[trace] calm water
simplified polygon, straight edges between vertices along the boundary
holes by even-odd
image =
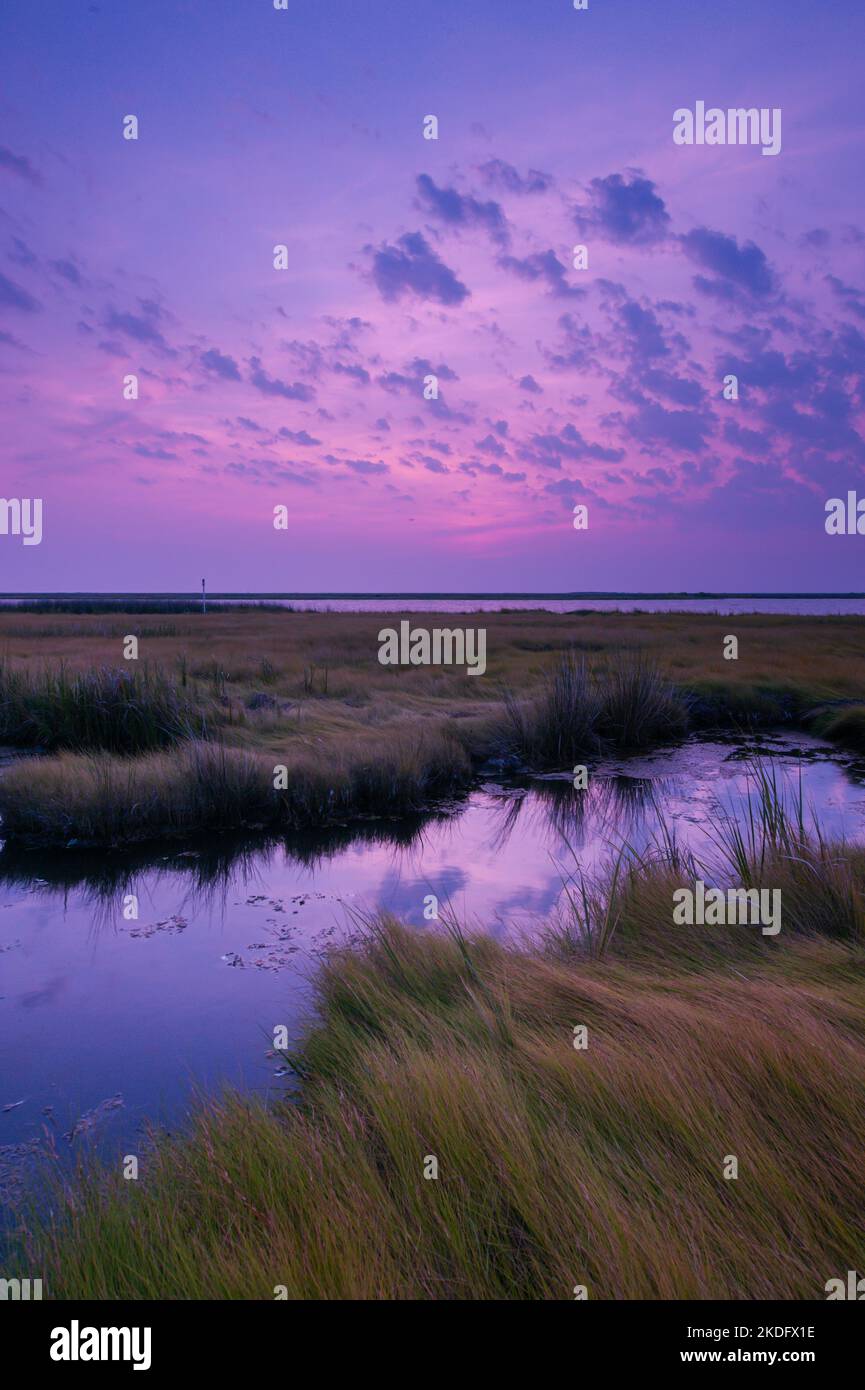
[[[301,836],[271,846],[228,844],[130,856],[0,851],[0,1196],[15,1201],[23,1162],[52,1134],[61,1153],[75,1153],[87,1130],[109,1151],[141,1152],[142,1122],[150,1118],[174,1127],[182,1120],[194,1086],[232,1082],[272,1095],[290,1084],[269,1048],[273,1026],[284,1023],[296,1038],[310,1014],[310,979],[321,952],[351,929],[351,911],[384,905],[424,931],[423,902],[429,892],[449,902],[461,917],[506,939],[532,929],[557,905],[563,872],[573,867],[569,844],[584,867],[598,866],[622,835],[638,846],[653,838],[659,809],[699,853],[720,800],[732,809],[745,803],[747,755],[759,746],[793,777],[802,768],[804,790],[827,830],[865,840],[865,769],[837,751],[804,737],[732,743],[694,741],[644,757],[604,762],[595,768],[589,792],[575,793],[569,777],[533,778],[516,785],[482,785],[461,802],[411,822],[369,822],[357,829]],[[123,898],[133,892],[139,897],[139,920],[123,920]]]
[[[639,596],[608,598],[582,597],[513,599],[505,597],[469,598],[418,598],[413,596],[337,597],[319,596],[270,598],[250,594],[244,598],[221,599],[213,594],[212,602],[240,604],[261,601],[277,606],[306,611],[361,612],[442,612],[466,614],[482,611],[519,610],[539,610],[559,614],[587,611],[610,612],[683,612],[731,615],[753,613],[812,616],[831,615],[865,615],[865,596],[835,598],[830,596],[780,597],[749,596],[736,598],[671,599]],[[16,606],[22,599],[0,597],[0,606]],[[166,599],[182,597],[195,599],[196,595],[167,595]],[[108,601],[111,595],[88,595]],[[122,599],[117,599],[118,612],[123,610]],[[126,595],[138,599],[151,595]]]
[[[660,599],[638,597],[609,599],[586,598],[521,600],[513,599],[473,599],[467,600],[402,598],[398,599],[284,600],[281,605],[306,610],[377,612],[450,612],[464,614],[481,611],[520,610],[540,610],[558,614],[586,611],[609,612],[682,612],[730,615],[756,613],[810,616],[833,615],[865,615],[865,598],[814,598]]]

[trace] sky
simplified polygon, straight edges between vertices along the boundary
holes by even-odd
[[[0,7],[0,499],[42,499],[42,541],[0,533],[0,591],[195,591],[204,575],[212,592],[865,590],[865,535],[826,535],[826,501],[865,489],[865,215],[863,189],[865,7],[857,0],[588,0],[417,0],[227,0],[2,0]],[[674,143],[674,111],[705,107],[781,110],[781,146]],[[735,375],[739,399],[723,394]]]

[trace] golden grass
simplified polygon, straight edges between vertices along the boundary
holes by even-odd
[[[600,676],[623,653],[640,653],[678,685],[694,687],[711,696],[733,691],[745,704],[766,694],[786,694],[799,705],[835,699],[865,698],[865,622],[857,617],[718,616],[682,614],[550,614],[538,613],[418,614],[249,612],[174,615],[164,624],[147,615],[51,615],[42,619],[27,613],[0,612],[0,657],[11,669],[53,667],[63,660],[71,671],[122,665],[123,636],[140,633],[139,656],[173,679],[185,674],[189,690],[208,699],[218,693],[238,720],[224,735],[239,745],[288,752],[300,742],[322,740],[348,733],[359,739],[403,724],[500,714],[503,684],[524,695],[539,691],[559,652],[583,653]],[[487,631],[487,672],[481,678],[442,668],[390,668],[379,665],[377,633],[406,616],[423,627],[484,626]],[[277,700],[277,713],[246,714],[245,701],[255,692],[265,692]],[[739,636],[739,660],[723,660],[723,639],[729,632]]]
[[[176,838],[213,831],[283,830],[310,825],[327,826],[352,817],[383,812],[394,815],[425,809],[434,798],[464,786],[471,770],[463,746],[443,734],[423,730],[410,740],[402,732],[387,741],[331,744],[328,759],[318,759],[305,749],[292,759],[290,771],[262,753],[215,743],[190,741],[171,751],[134,757],[64,753],[52,758],[26,760],[7,769],[0,785],[0,801],[6,833],[26,841],[55,844],[112,845]]]
[[[54,1298],[272,1298],[278,1285],[292,1298],[571,1299],[578,1284],[593,1298],[821,1298],[826,1280],[865,1263],[861,1158],[865,1136],[865,990],[862,948],[805,938],[739,972],[728,965],[697,975],[622,963],[568,965],[495,945],[413,934],[385,921],[362,948],[333,957],[318,983],[325,1020],[302,1053],[303,1105],[267,1112],[259,1102],[230,1095],[198,1107],[189,1136],[160,1144],[134,1184],[103,1171],[80,1177],[60,1206],[58,1225],[32,1229],[28,1269],[40,1269]],[[573,1028],[588,1025],[588,1049],[573,1049]],[[729,1155],[738,1157],[738,1179],[722,1177]],[[438,1180],[424,1179],[425,1160],[438,1158]]]
[[[497,613],[411,615],[422,626],[483,625],[487,630],[487,673],[480,677],[450,668],[384,667],[377,661],[379,631],[403,615],[250,611],[172,615],[171,623],[153,624],[152,616],[0,613],[0,728],[11,742],[32,742],[41,728],[60,746],[134,752],[164,742],[165,710],[181,709],[190,731],[197,725],[235,754],[230,777],[217,776],[210,807],[196,775],[186,808],[180,778],[187,765],[145,756],[134,769],[128,762],[44,761],[6,774],[0,783],[0,805],[7,833],[60,844],[70,838],[101,844],[232,826],[324,824],[336,817],[417,808],[421,796],[467,784],[472,768],[491,756],[520,756],[532,765],[566,764],[607,740],[622,746],[641,745],[695,728],[805,722],[810,714],[832,738],[863,748],[862,708],[845,709],[843,702],[865,701],[865,625],[860,618],[686,615]],[[277,805],[257,784],[284,764],[296,789]],[[122,661],[123,638],[139,634],[139,663]],[[724,637],[732,630],[739,637],[739,660],[723,659]],[[99,691],[134,687],[135,699],[106,701]],[[243,768],[251,799],[245,808],[234,794]],[[117,681],[116,671],[143,672],[137,683]],[[77,691],[83,692],[93,708],[76,708]],[[566,672],[585,672],[585,678],[562,680]]]

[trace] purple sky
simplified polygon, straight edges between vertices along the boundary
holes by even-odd
[[[824,534],[825,500],[865,486],[865,212],[862,208],[865,7],[858,0],[594,1],[581,13],[567,0],[291,0],[285,13],[266,0],[3,0],[0,18],[0,498],[43,498],[43,543],[0,534],[0,589],[194,589],[205,574],[211,590],[865,589],[865,538]],[[675,146],[673,110],[706,106],[782,108],[782,152],[770,158],[753,146]],[[722,379],[737,374],[741,399],[723,400]],[[438,375],[439,400],[423,400],[423,377]],[[573,505],[588,505],[588,530],[573,529]],[[138,375],[139,400],[123,400],[123,378]],[[138,116],[139,140],[123,139],[123,117]],[[588,246],[589,269],[572,268],[575,244]],[[289,269],[273,269],[273,246],[287,245]],[[438,116],[439,140],[423,139],[423,118]],[[289,529],[274,530],[273,507],[288,507]]]

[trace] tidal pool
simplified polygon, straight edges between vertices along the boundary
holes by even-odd
[[[421,930],[435,929],[424,917],[424,899],[432,893],[468,924],[506,939],[531,930],[558,904],[564,875],[576,865],[596,870],[623,839],[640,849],[656,834],[660,816],[698,853],[706,848],[719,803],[740,811],[748,798],[748,759],[758,752],[804,793],[825,832],[865,840],[865,766],[815,739],[784,735],[726,742],[694,740],[641,757],[606,760],[593,767],[589,790],[576,793],[570,774],[481,784],[464,799],[412,820],[379,821],[267,843],[235,840],[127,853],[0,851],[0,1199],[15,1207],[31,1157],[52,1142],[59,1154],[73,1155],[92,1136],[104,1153],[140,1153],[148,1120],[172,1130],[181,1125],[195,1090],[233,1084],[273,1096],[293,1084],[272,1048],[273,1028],[284,1024],[293,1040],[311,1017],[311,981],[320,953],[352,930],[352,914],[366,908],[385,907]],[[123,916],[132,894],[138,899],[138,919]]]

